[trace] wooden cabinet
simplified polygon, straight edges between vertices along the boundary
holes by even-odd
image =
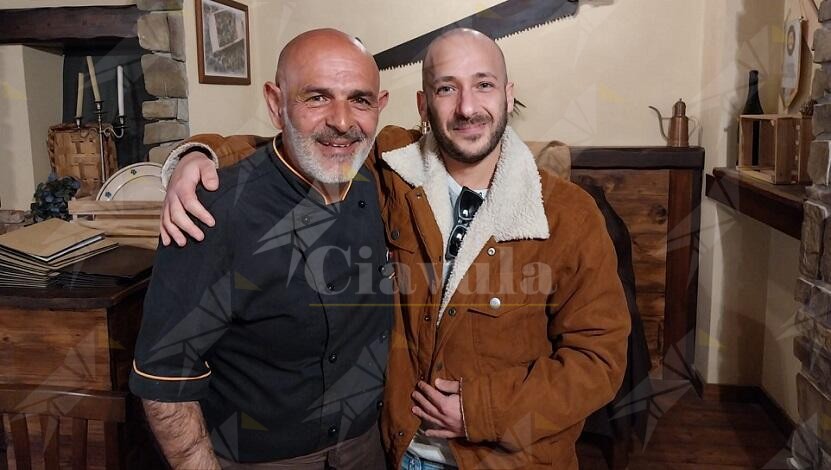
[[[0,289],[0,383],[45,384],[101,390],[126,390],[136,336],[140,325],[143,299],[149,280],[145,278],[128,286],[103,289]]]
[[[698,253],[704,149],[699,147],[680,149],[664,147],[574,147],[572,151],[572,181],[588,182],[603,188],[609,202],[626,224],[632,238],[637,301],[642,316],[654,368],[663,365],[666,357],[671,361],[664,370],[674,370],[689,378],[693,362],[698,280]]]

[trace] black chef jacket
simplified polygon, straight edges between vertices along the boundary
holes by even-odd
[[[278,139],[247,159],[220,171],[219,191],[198,190],[198,197],[217,220],[214,228],[201,225],[206,235],[203,242],[191,242],[185,247],[159,247],[147,297],[130,380],[131,391],[142,398],[169,402],[200,401],[215,450],[222,457],[242,462],[268,461],[305,455],[360,435],[376,424],[380,408],[392,318],[392,280],[373,175],[362,167],[342,202],[326,205],[321,195],[304,183],[277,154]]]

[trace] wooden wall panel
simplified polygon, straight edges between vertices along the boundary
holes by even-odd
[[[668,210],[669,206],[670,174],[668,170],[627,170],[577,169],[572,171],[572,181],[597,185],[604,189],[608,201],[626,224],[632,238],[633,266],[635,272],[637,301],[642,316],[653,365],[657,365],[662,356],[665,307],[666,279]]]
[[[665,233],[629,233],[632,239],[633,263],[636,275],[636,288],[638,293],[663,293],[665,289],[666,255],[667,247]]]
[[[146,13],[132,6],[98,6],[16,9],[0,11],[0,44],[60,44],[74,42],[81,40],[95,40],[98,45],[105,39],[118,39],[137,38],[137,20]]]
[[[647,318],[663,320],[665,309],[665,295],[662,293],[638,293],[637,298],[637,303],[640,313],[643,318]]]
[[[651,317],[643,317],[643,321],[644,331],[648,346],[653,369],[659,366],[661,361],[663,345],[664,325],[663,319],[658,319]]]
[[[689,368],[693,364],[695,348],[695,331],[697,304],[698,274],[698,246],[700,223],[700,215],[701,179],[693,172],[686,170],[671,170],[670,178],[672,191],[670,195],[669,204],[672,215],[668,224],[669,229],[667,287],[666,293],[667,303],[666,312],[664,354],[671,348],[677,348],[683,356],[685,363]]]
[[[608,195],[614,194],[618,198],[636,198],[646,196],[667,196],[669,189],[669,170],[653,170],[601,169],[572,169],[572,182],[585,182],[597,185],[603,188]]]
[[[106,310],[32,310],[24,312],[0,306],[0,383],[42,384],[46,383],[100,390],[111,390],[111,380],[109,360]]]

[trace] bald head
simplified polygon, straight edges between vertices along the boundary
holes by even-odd
[[[284,84],[287,72],[301,64],[316,59],[322,54],[338,56],[355,59],[357,63],[374,70],[378,73],[377,66],[373,57],[358,39],[336,29],[326,28],[307,31],[300,34],[288,42],[279,55],[275,81],[279,84]]]
[[[472,54],[484,56],[493,64],[494,71],[503,82],[507,82],[507,70],[503,53],[500,47],[490,38],[481,32],[468,28],[456,28],[442,34],[430,43],[423,62],[422,75],[424,87],[438,77],[436,71],[449,63],[458,62],[459,58]]]
[[[422,91],[416,94],[421,119],[429,123],[446,165],[478,166],[482,161],[494,166],[500,151],[500,143],[507,124],[507,115],[514,108],[513,84],[508,81],[504,57],[501,50],[492,39],[475,30],[460,28],[446,32],[434,40],[429,46],[423,63],[422,76]]]
[[[283,130],[281,151],[288,161],[309,180],[330,184],[349,182],[371,150],[377,128],[379,114],[386,104],[389,93],[380,89],[380,74],[373,57],[356,38],[334,29],[319,29],[303,33],[292,39],[280,53],[275,81],[265,83],[263,90],[271,120],[275,127]]]

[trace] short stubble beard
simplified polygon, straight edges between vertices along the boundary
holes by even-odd
[[[507,124],[507,102],[503,106],[503,111],[493,131],[488,138],[487,144],[481,151],[474,153],[469,153],[464,150],[455,144],[442,127],[438,118],[430,106],[427,106],[428,119],[430,123],[431,128],[439,147],[446,156],[461,163],[474,164],[479,162],[489,155],[499,144],[504,134]],[[455,119],[449,124],[451,128],[458,122],[471,121],[475,123],[488,122],[494,120],[488,116],[480,115],[475,115],[466,119]]]

